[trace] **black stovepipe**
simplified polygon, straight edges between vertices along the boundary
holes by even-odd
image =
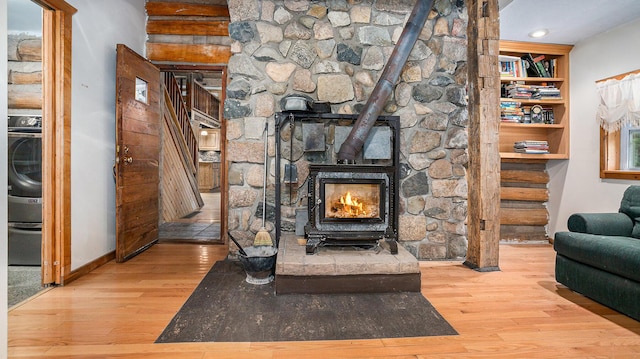
[[[337,156],[339,163],[353,163],[361,150],[366,139],[377,118],[380,114],[405,64],[416,41],[425,23],[433,4],[434,0],[417,0],[416,4],[390,57],[380,78],[347,138],[341,146]]]

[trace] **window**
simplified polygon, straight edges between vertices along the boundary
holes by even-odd
[[[596,85],[600,98],[600,102],[596,116],[600,126],[600,178],[635,180],[640,180],[640,90],[640,69],[627,73],[597,81]]]
[[[620,169],[625,170],[640,171],[640,127],[624,126],[621,131],[620,152]]]
[[[601,128],[600,131],[600,178],[609,179],[640,180],[640,127],[623,127],[621,130],[613,132],[607,132]]]

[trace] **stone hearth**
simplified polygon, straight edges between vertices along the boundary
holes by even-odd
[[[292,235],[283,235],[279,244],[279,250],[276,265],[276,294],[305,293],[318,293],[407,292],[415,292],[420,291],[420,271],[417,259],[401,246],[399,246],[397,255],[392,255],[389,250],[385,248],[383,242],[378,248],[366,249],[347,247],[320,247],[317,253],[313,255],[306,255],[305,246],[298,243],[298,236]]]

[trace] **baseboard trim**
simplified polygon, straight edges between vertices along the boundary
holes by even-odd
[[[71,271],[69,275],[63,278],[62,285],[66,285],[98,268],[103,265],[116,258],[115,251],[112,251],[80,267],[75,270]]]

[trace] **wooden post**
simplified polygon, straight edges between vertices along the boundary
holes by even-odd
[[[498,68],[499,40],[499,19],[498,0],[467,0],[469,19],[467,32],[468,36],[469,138],[469,156],[470,160],[468,179],[468,248],[465,266],[482,271],[498,271],[500,228],[500,168],[499,145],[499,122],[500,80]]]

